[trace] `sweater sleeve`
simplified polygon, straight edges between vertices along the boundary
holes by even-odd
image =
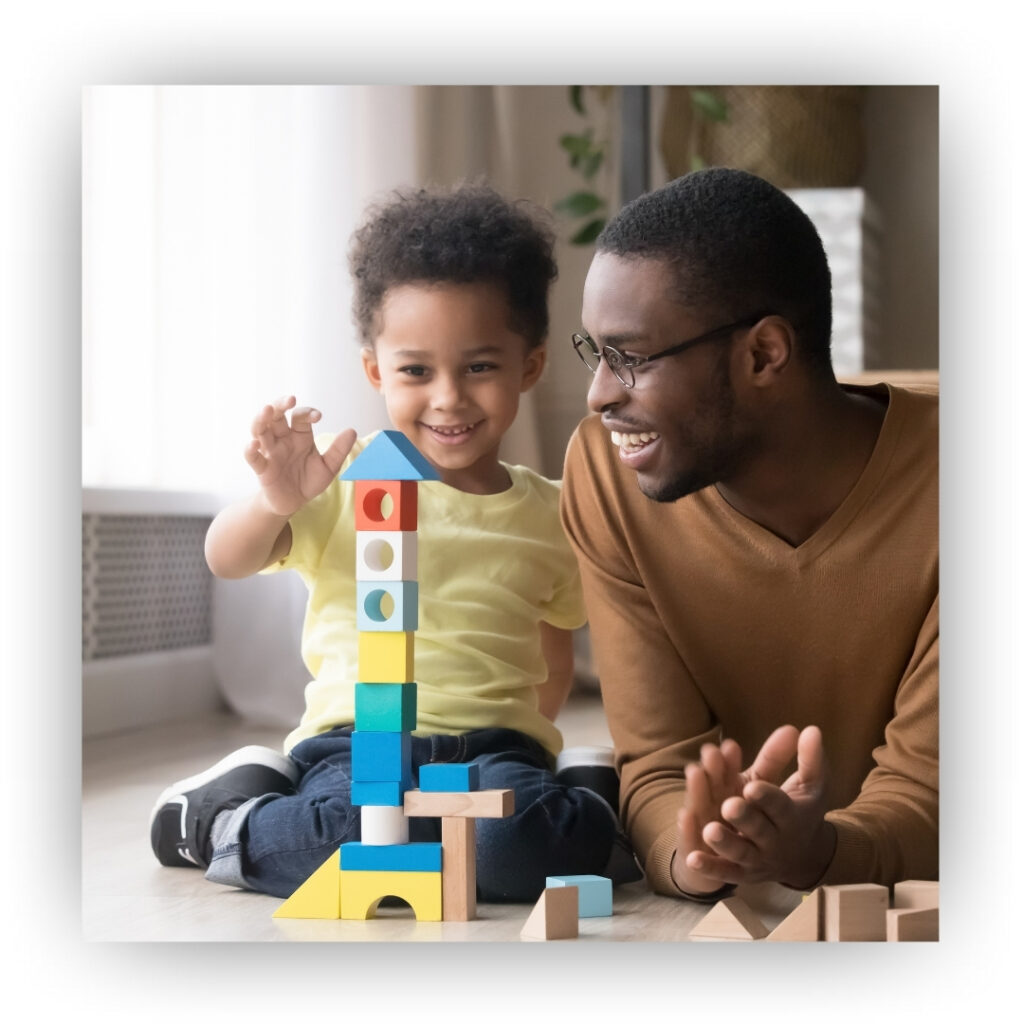
[[[884,743],[873,751],[874,766],[853,803],[825,816],[837,829],[837,849],[820,885],[867,881],[888,885],[902,878],[938,879],[938,677],[939,673],[938,600],[937,595],[921,627],[913,654],[896,693],[893,716],[885,730]]]
[[[568,448],[563,487],[562,512],[564,527],[578,558],[590,628],[590,638],[621,779],[620,810],[635,849],[643,862],[650,886],[657,892],[679,896],[669,870],[676,843],[676,819],[685,799],[685,764],[698,758],[702,743],[720,740],[720,731],[683,660],[669,639],[658,612],[637,574],[619,525],[623,520],[613,488],[602,487],[591,451],[585,451],[578,431]]]

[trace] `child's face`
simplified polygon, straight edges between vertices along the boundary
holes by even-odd
[[[544,367],[544,347],[528,350],[526,340],[508,326],[509,310],[503,292],[493,284],[475,284],[403,285],[389,291],[382,304],[380,329],[373,349],[363,348],[363,365],[370,383],[384,396],[391,424],[400,431],[438,468],[443,481],[463,491],[494,494],[509,487],[509,478],[498,462],[500,441],[516,417],[520,395],[534,385]]]

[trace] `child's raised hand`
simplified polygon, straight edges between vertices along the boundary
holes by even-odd
[[[252,422],[252,439],[245,449],[245,458],[259,478],[263,497],[270,511],[277,515],[290,517],[309,501],[324,491],[337,475],[356,438],[356,432],[350,429],[340,432],[327,450],[321,454],[315,447],[312,426],[322,418],[320,411],[309,407],[296,408],[295,396],[286,396],[264,407]]]

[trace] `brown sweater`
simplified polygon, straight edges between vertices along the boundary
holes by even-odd
[[[679,894],[670,877],[678,811],[685,798],[684,765],[698,758],[702,742],[735,738],[748,764],[772,730],[781,724],[821,727],[829,769],[828,818],[838,830],[838,846],[821,884],[938,878],[938,397],[889,386],[889,405],[873,454],[853,490],[819,530],[796,549],[734,510],[712,486],[671,504],[646,499],[596,416],[583,421],[571,440],[566,459],[562,501],[563,522],[580,562],[596,665],[622,779],[621,812],[652,886],[659,893]],[[884,385],[850,390],[885,393]]]

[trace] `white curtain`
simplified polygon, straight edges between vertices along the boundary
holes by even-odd
[[[251,472],[241,456],[251,419],[263,403],[289,391],[323,411],[323,429],[354,427],[361,432],[387,426],[382,402],[363,379],[351,317],[347,257],[348,239],[369,199],[396,186],[417,183],[413,89],[407,87],[103,86],[85,91],[83,141],[83,485],[215,491],[227,495],[252,490]]]

